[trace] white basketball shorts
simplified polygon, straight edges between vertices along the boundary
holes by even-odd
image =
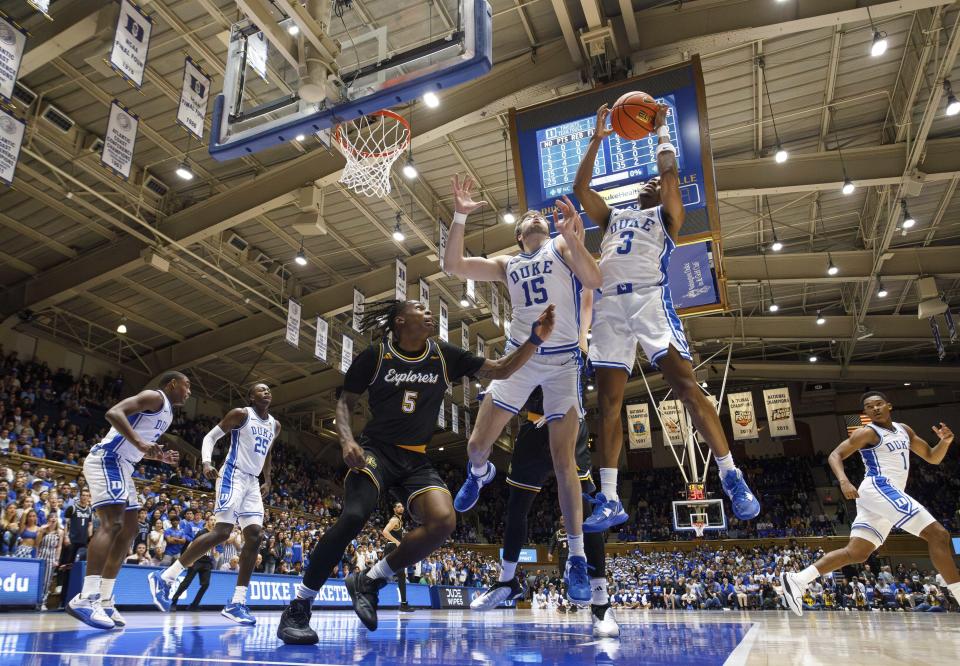
[[[216,500],[214,514],[217,522],[237,524],[243,529],[250,524],[263,525],[264,510],[258,477],[242,471],[232,466],[225,466],[220,469],[220,475],[215,486]]]
[[[128,510],[139,509],[140,505],[135,485],[132,476],[134,469],[133,463],[101,448],[95,446],[84,460],[83,473],[90,490],[93,508],[106,505],[125,504]]]
[[[547,422],[562,418],[574,407],[578,419],[583,417],[580,372],[582,364],[582,357],[579,350],[551,354],[537,354],[506,380],[494,380],[490,383],[487,391],[496,406],[514,414],[519,413],[536,387],[541,386],[543,391],[545,415]],[[504,353],[508,353],[516,347],[509,342]]]
[[[648,360],[655,366],[660,358],[667,353],[670,346],[674,346],[683,358],[691,360],[690,350],[679,318],[674,310],[667,286],[641,287],[624,294],[605,294],[595,303],[589,358],[595,368],[620,368],[631,374],[636,358],[636,345],[640,344]]]
[[[871,542],[878,547],[882,545],[893,527],[897,527],[909,533],[919,536],[920,532],[936,520],[919,502],[892,484],[883,476],[866,476],[858,489],[859,497],[856,501],[857,511],[856,517],[851,527],[851,535]]]

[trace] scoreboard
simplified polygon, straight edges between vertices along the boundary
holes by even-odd
[[[672,145],[676,146],[681,191],[686,213],[679,244],[685,247],[683,262],[675,272],[675,257],[669,269],[672,298],[681,315],[716,311],[725,308],[725,290],[722,284],[718,205],[706,119],[705,97],[699,59],[696,55],[690,61],[637,77],[524,108],[510,110],[512,145],[520,201],[525,208],[551,212],[558,197],[568,196],[579,206],[572,189],[576,173],[594,132],[597,110],[604,102],[611,106],[624,92],[645,91],[667,107],[667,124]],[[658,174],[655,154],[658,138],[654,133],[638,141],[625,140],[614,133],[602,141],[592,173],[591,186],[612,207],[636,207],[640,185]],[[600,238],[596,223],[584,214],[588,247],[596,253]]]

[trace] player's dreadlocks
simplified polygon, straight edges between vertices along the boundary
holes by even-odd
[[[406,301],[395,299],[389,299],[365,304],[360,324],[361,332],[373,329],[379,329],[376,337],[384,338],[391,334],[396,335],[395,320],[403,311]]]

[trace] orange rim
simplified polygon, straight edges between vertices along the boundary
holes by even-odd
[[[345,123],[341,123],[336,126],[334,134],[334,140],[346,151],[355,156],[381,158],[391,157],[403,151],[409,145],[411,137],[410,127],[408,121],[398,114],[389,110],[381,110],[365,115],[365,117],[380,116],[392,119],[401,124],[406,129],[406,137],[402,144],[394,147],[387,151],[379,152],[371,152],[359,150],[345,138],[345,136],[341,129]]]

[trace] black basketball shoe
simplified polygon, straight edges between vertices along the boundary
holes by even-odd
[[[283,612],[277,630],[277,637],[286,644],[305,645],[317,644],[320,640],[317,634],[310,626],[312,599],[294,599],[291,603]]]
[[[348,575],[345,579],[345,586],[352,600],[354,610],[368,630],[373,631],[377,629],[378,623],[377,613],[378,603],[378,591],[387,584],[386,579],[372,579],[363,573]]]

